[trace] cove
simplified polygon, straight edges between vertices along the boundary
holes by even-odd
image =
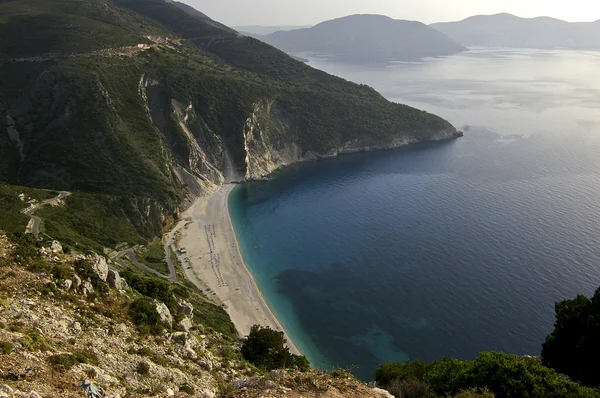
[[[492,102],[464,80],[465,71],[441,81],[439,91],[461,80],[461,94],[476,109],[462,112],[456,105],[456,98],[427,104],[427,98],[414,98],[415,87],[409,87],[411,104],[437,112],[465,130],[465,137],[455,141],[420,144],[396,150],[348,155],[328,160],[287,167],[268,181],[238,185],[229,197],[229,206],[242,254],[269,305],[297,345],[315,367],[329,369],[335,366],[351,367],[362,380],[371,380],[376,367],[383,362],[409,359],[432,360],[448,355],[471,360],[481,351],[498,350],[519,354],[538,355],[545,336],[552,330],[554,302],[580,293],[590,295],[600,284],[600,207],[596,205],[600,192],[600,142],[594,137],[600,125],[587,97],[565,102],[552,96],[530,93],[530,102],[521,90],[513,94],[524,102],[517,108]],[[450,68],[443,60],[432,66],[402,66],[404,75],[421,76],[424,67]],[[346,76],[365,83],[365,71],[349,71]],[[388,76],[395,71],[369,71],[368,78],[376,82],[380,73]],[[548,114],[538,125],[540,100],[547,106]],[[500,83],[495,81],[478,89],[499,91]],[[446,62],[462,62],[465,68],[474,63],[471,59],[450,59]],[[503,93],[510,93],[513,82],[506,82]],[[513,60],[516,66],[523,60],[521,55]]]

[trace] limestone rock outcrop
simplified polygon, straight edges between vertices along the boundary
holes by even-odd
[[[170,311],[166,305],[160,301],[154,300],[153,302],[156,308],[156,311],[159,317],[161,323],[165,325],[165,326],[172,327],[173,319],[172,315],[171,315]]]
[[[110,269],[108,272],[107,278],[107,282],[111,288],[118,290],[123,290],[126,285],[120,275],[118,271]]]

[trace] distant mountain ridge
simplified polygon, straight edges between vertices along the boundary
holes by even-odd
[[[438,31],[424,24],[414,21],[396,20],[380,15],[353,15],[321,23],[311,28],[288,31],[279,31],[260,37],[260,39],[286,52],[309,52],[331,56],[347,61],[366,62],[386,62],[390,60],[411,61],[427,57],[445,56],[465,51],[466,48]]]
[[[511,14],[503,13],[502,14],[473,16],[458,22],[437,23],[429,25],[465,46],[486,46],[548,49],[555,48],[581,49],[596,50],[600,49],[600,21],[586,23],[586,22],[573,23],[549,17],[523,18]]]
[[[247,25],[245,26],[234,26],[233,28],[237,30],[238,32],[253,35],[265,35],[279,31],[286,31],[310,28],[312,25],[295,26],[291,25],[265,26],[257,25]]]

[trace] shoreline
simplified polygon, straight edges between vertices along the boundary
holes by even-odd
[[[222,304],[241,336],[246,336],[254,324],[266,326],[283,333],[291,352],[295,354],[301,354],[267,303],[242,255],[229,211],[229,196],[236,184],[225,184],[212,194],[199,198],[182,214],[183,226],[177,229],[180,233],[178,248],[184,248],[187,252],[178,256],[187,275],[189,271],[207,287],[204,292],[209,298]]]

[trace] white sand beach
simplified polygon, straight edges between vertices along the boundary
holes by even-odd
[[[197,278],[196,285],[206,286],[205,292],[219,303],[223,304],[240,334],[244,336],[248,334],[252,325],[257,324],[270,327],[276,330],[285,331],[266,303],[251,274],[243,261],[229,214],[227,202],[229,194],[235,185],[227,183],[212,195],[198,199],[182,216],[183,222],[179,225],[180,236],[178,247],[186,250],[180,257],[187,275],[192,271]],[[289,349],[296,354],[300,353],[286,333]]]

